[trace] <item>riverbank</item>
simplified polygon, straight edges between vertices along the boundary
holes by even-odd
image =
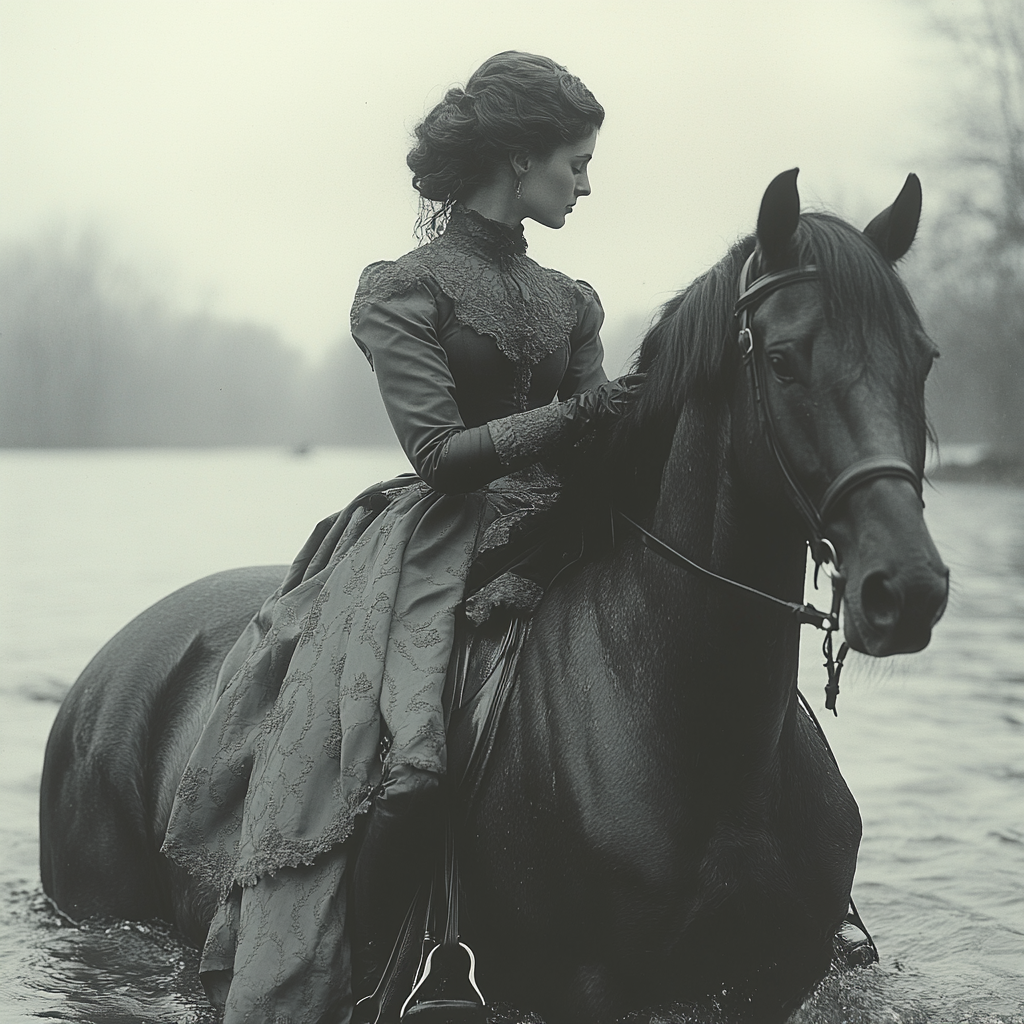
[[[997,484],[1024,487],[1024,456],[1016,457],[990,454],[971,462],[954,462],[937,465],[928,472],[929,478],[934,481],[951,481],[968,483]]]

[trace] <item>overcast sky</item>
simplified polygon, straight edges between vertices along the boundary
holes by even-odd
[[[404,161],[412,126],[445,91],[492,53],[511,48],[548,54],[584,79],[608,112],[591,168],[592,191],[559,233],[528,222],[531,256],[594,284],[604,300],[612,333],[656,305],[715,260],[736,236],[752,229],[763,188],[778,171],[799,165],[802,197],[864,221],[893,200],[908,170],[918,170],[942,111],[941,66],[913,6],[900,0],[679,0],[673,2],[417,0],[237,0],[73,0],[0,0],[0,244],[54,229],[98,229],[116,256],[137,266],[145,287],[179,306],[275,326],[287,342],[315,355],[346,332],[349,303],[362,266],[411,249],[415,202]]]

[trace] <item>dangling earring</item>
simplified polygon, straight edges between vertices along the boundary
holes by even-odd
[[[514,196],[516,200],[522,200],[523,191],[522,178],[517,176],[514,192]]]

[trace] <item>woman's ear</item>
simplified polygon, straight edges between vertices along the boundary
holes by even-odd
[[[528,172],[532,159],[530,153],[526,151],[514,151],[509,154],[510,163],[514,174],[516,178],[520,178]]]

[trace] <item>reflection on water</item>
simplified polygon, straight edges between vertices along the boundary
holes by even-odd
[[[8,978],[17,978],[33,1008],[32,1016],[88,1024],[132,1024],[143,1021],[168,1021],[213,1024],[217,1018],[195,980],[199,954],[176,939],[169,929],[159,924],[93,923],[82,929],[61,918],[40,893],[14,889],[7,894],[9,912],[3,924],[31,936],[31,942],[21,947],[3,971]]]
[[[36,799],[45,738],[62,692],[98,647],[132,615],[179,585],[230,565],[289,561],[314,523],[373,481],[403,470],[400,454],[318,451],[303,459],[269,451],[201,452],[0,453],[0,572],[6,584],[0,598],[0,772],[0,1021],[51,1019],[81,1022],[213,1022],[195,978],[196,955],[163,927],[120,924],[75,929],[54,913],[40,893],[37,868]],[[953,576],[950,605],[928,651],[879,663],[853,656],[844,677],[839,719],[821,718],[865,819],[855,895],[883,956],[877,968],[829,978],[792,1024],[875,1024],[879,1021],[938,1024],[1024,1023],[1024,527],[1024,490],[945,484],[928,498],[928,523]],[[817,709],[824,681],[816,637],[806,635],[801,686]]]

